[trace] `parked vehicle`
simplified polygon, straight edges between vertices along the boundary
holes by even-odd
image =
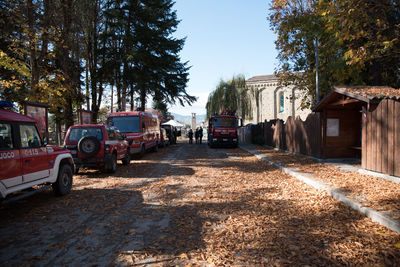
[[[71,151],[74,162],[78,171],[82,167],[92,167],[101,169],[102,171],[112,173],[116,171],[117,165],[117,160],[122,160],[123,165],[126,165],[130,163],[129,145],[125,138],[116,127],[96,124],[72,125],[68,130],[64,142],[65,147]]]
[[[37,123],[33,118],[3,109],[7,106],[10,107],[11,103],[4,104],[0,105],[0,196],[3,200],[5,198],[18,199],[51,187],[56,195],[66,195],[71,191],[73,180],[73,173],[74,169],[73,160],[70,151],[61,147],[47,145],[47,140],[41,136]],[[12,195],[25,189],[25,194]],[[27,189],[33,189],[28,191]]]
[[[225,111],[219,115],[214,115],[209,119],[208,130],[208,144],[210,147],[221,146],[227,146],[238,147],[238,136],[239,120],[237,116],[233,113],[229,111]]]
[[[165,147],[169,145],[170,144],[169,137],[168,138],[167,133],[165,129],[164,128],[160,128],[160,142],[159,146],[161,147]]]
[[[158,146],[160,142],[160,127],[159,120],[157,114],[147,112],[139,111],[131,111],[129,112],[118,112],[110,114],[107,121],[108,125],[113,125],[119,128],[122,133],[126,134],[129,145],[129,150],[131,154],[138,154],[142,156],[149,150],[158,151]]]

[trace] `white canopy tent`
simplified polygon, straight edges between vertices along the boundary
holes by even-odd
[[[176,127],[183,127],[184,125],[174,120],[170,120],[166,122],[161,124],[162,125],[168,125]]]

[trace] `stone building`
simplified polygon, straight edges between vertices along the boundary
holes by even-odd
[[[245,124],[262,122],[266,120],[279,119],[286,121],[289,116],[295,118],[299,116],[304,121],[311,112],[311,109],[302,109],[301,106],[302,99],[305,94],[305,92],[293,86],[282,87],[278,87],[278,78],[274,75],[264,75],[260,76],[255,76],[247,80],[246,81],[246,86],[249,90],[252,109],[252,118],[244,121]]]

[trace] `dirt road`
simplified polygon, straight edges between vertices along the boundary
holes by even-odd
[[[239,149],[210,149],[205,145],[181,143],[146,155],[141,160],[132,160],[129,166],[119,165],[116,173],[110,176],[90,169],[75,176],[73,191],[67,197],[55,198],[50,190],[23,200],[0,207],[0,266],[61,266],[139,266],[148,265],[163,266],[266,265],[279,266],[308,265],[358,265],[362,264],[395,266],[400,264],[400,236],[360,215],[321,192],[309,187]]]

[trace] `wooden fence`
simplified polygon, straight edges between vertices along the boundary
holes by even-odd
[[[321,115],[317,113],[312,113],[307,117],[306,121],[302,121],[299,117],[295,119],[289,116],[285,124],[282,120],[273,120],[255,125],[251,125],[251,135],[253,143],[263,142],[265,144],[277,148],[316,157],[321,157],[322,137],[321,128]]]
[[[363,113],[362,146],[362,167],[366,169],[400,177],[400,102],[394,100],[386,99],[381,101],[374,111]]]

